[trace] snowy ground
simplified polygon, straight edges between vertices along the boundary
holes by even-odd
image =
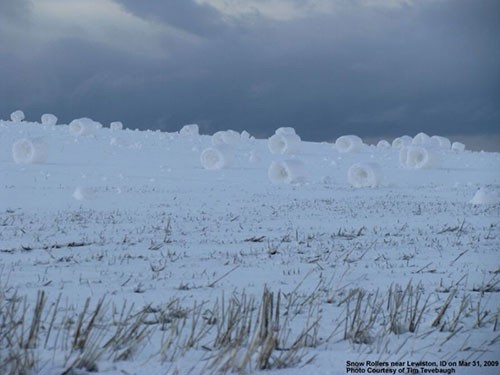
[[[95,367],[101,374],[194,374],[236,370],[251,344],[251,336],[227,349],[214,339],[225,324],[220,322],[230,304],[244,307],[246,300],[255,320],[265,290],[280,296],[279,325],[280,331],[267,363],[267,373],[292,374],[335,374],[354,373],[382,373],[410,368],[415,373],[454,369],[458,373],[494,374],[499,372],[500,329],[497,325],[500,308],[500,203],[469,204],[480,187],[497,193],[500,188],[500,153],[439,151],[443,163],[436,169],[409,170],[399,166],[399,149],[365,146],[357,153],[338,153],[330,143],[304,143],[301,153],[287,157],[270,154],[266,140],[245,140],[235,146],[233,167],[220,170],[204,170],[200,164],[200,153],[211,144],[211,138],[147,131],[98,129],[85,136],[71,135],[66,124],[56,126],[0,121],[0,300],[4,323],[8,304],[18,298],[30,313],[35,307],[39,291],[44,290],[46,299],[42,324],[29,353],[35,353],[34,373],[64,373],[86,352],[71,345],[80,313],[88,320],[101,298],[104,302],[95,327],[97,348],[103,346],[124,304],[132,316],[142,311],[140,323],[149,331],[126,357],[114,355],[120,348],[96,355]],[[270,183],[267,172],[271,161],[292,158],[305,162],[307,182],[293,185]],[[381,164],[385,179],[380,187],[355,189],[347,181],[347,171],[354,162],[372,161]],[[41,164],[15,164],[12,157],[12,145],[17,139],[40,137],[47,144],[48,160]],[[265,349],[262,343],[243,370],[259,372],[258,357]],[[0,334],[0,360],[6,360],[5,334]],[[292,352],[297,355],[279,366],[279,357]],[[73,373],[86,373],[83,366],[74,366]],[[226,369],[222,364],[227,358],[235,359]],[[411,365],[405,361],[435,361]],[[186,343],[193,331],[200,336]],[[413,311],[416,326],[409,329]],[[364,363],[357,367],[348,365],[348,361]],[[172,346],[164,344],[175,335]],[[470,361],[471,368],[457,361]]]

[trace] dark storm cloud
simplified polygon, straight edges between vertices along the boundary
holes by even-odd
[[[420,131],[436,134],[494,134],[500,127],[500,58],[498,17],[500,8],[495,1],[425,1],[397,8],[369,7],[356,2],[330,13],[316,13],[286,21],[276,21],[254,13],[229,20],[214,8],[188,1],[156,1],[142,2],[121,0],[120,4],[129,13],[153,25],[168,25],[195,37],[194,42],[164,34],[158,38],[158,48],[165,51],[165,57],[147,57],[74,36],[53,40],[36,50],[36,59],[11,54],[0,62],[2,85],[0,109],[3,118],[19,106],[33,119],[45,111],[53,111],[65,122],[79,116],[91,116],[105,123],[119,118],[129,127],[158,128],[172,131],[189,122],[198,122],[206,132],[230,128],[249,131],[260,136],[268,136],[278,126],[294,126],[305,139],[326,140],[347,133],[371,136],[414,134]],[[25,16],[29,11],[26,1],[23,8],[16,8],[10,20]],[[5,51],[12,47],[6,44],[0,50]]]
[[[29,11],[30,7],[30,0],[20,0],[14,1],[2,0],[0,3],[0,19],[3,25],[13,22],[17,22],[23,20],[25,16],[27,11]]]
[[[188,0],[171,0],[167,1],[161,0],[144,1],[130,0],[116,0],[133,13],[141,17],[166,23],[201,36],[204,36],[221,33],[226,29],[223,21],[220,15],[214,8],[204,5],[200,5]]]

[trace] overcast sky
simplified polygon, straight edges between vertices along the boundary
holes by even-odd
[[[63,124],[85,115],[106,124],[119,119],[129,128],[176,130],[186,123],[198,123],[204,134],[226,129],[247,130],[258,137],[268,137],[278,126],[292,126],[307,140],[331,140],[343,134],[357,134],[364,137],[414,135],[419,131],[450,136],[466,135],[500,140],[500,1],[495,0],[87,0],[0,0],[0,118],[7,119],[12,111],[22,108],[29,120],[38,120],[44,112],[55,113]]]

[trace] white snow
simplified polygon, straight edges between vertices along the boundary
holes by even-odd
[[[11,121],[15,123],[19,123],[23,121],[25,119],[25,115],[23,111],[19,110],[15,110],[17,111],[12,112],[10,116]]]
[[[345,153],[351,153],[358,152],[362,149],[363,143],[360,137],[353,135],[345,135],[339,137],[335,142],[335,147],[338,152]]]
[[[73,193],[72,195],[75,200],[82,201],[91,200],[95,198],[96,194],[95,190],[93,188],[89,187],[77,187]]]
[[[432,147],[437,145],[438,144],[437,140],[432,140],[430,136],[423,132],[421,132],[414,136],[412,140],[412,144],[416,146],[428,147]]]
[[[380,165],[376,163],[365,162],[363,163],[357,163],[351,166],[348,171],[348,180],[351,185],[356,188],[370,187],[374,188],[378,186],[382,183],[383,178],[383,174]]]
[[[46,144],[40,139],[29,139],[23,138],[15,141],[12,147],[12,156],[15,163],[20,164],[38,164],[46,162],[48,156],[48,152]]]
[[[198,136],[199,134],[199,128],[198,124],[187,124],[182,127],[179,132],[180,135],[186,137],[191,137]]]
[[[215,146],[223,145],[236,146],[240,143],[241,139],[241,134],[233,130],[227,130],[225,131],[219,131],[213,134],[212,137],[212,144]]]
[[[459,142],[453,142],[451,146],[451,149],[454,151],[460,152],[465,151],[466,147],[463,143]]]
[[[280,135],[294,135],[296,134],[296,130],[292,127],[280,127],[275,130],[275,134]]]
[[[98,130],[102,128],[102,124],[89,118],[83,117],[85,118],[79,118],[74,120],[70,122],[69,127],[69,132],[74,136],[88,136],[94,134]]]
[[[290,184],[301,183],[305,181],[306,177],[306,172],[304,163],[302,161],[294,159],[295,160],[272,161],[268,170],[268,174],[269,178],[272,183],[283,183]]]
[[[390,148],[391,146],[391,145],[388,141],[383,139],[384,140],[380,140],[377,144],[377,147],[380,148]]]
[[[44,291],[43,324],[33,327],[39,338],[17,350],[35,360],[34,374],[90,373],[89,369],[70,367],[92,357],[89,347],[81,351],[75,340],[76,326],[89,300],[80,328],[85,331],[101,297],[104,303],[88,340],[94,343],[98,375],[225,373],[246,373],[295,375],[304,374],[345,374],[348,361],[366,362],[357,368],[367,370],[366,361],[436,361],[425,370],[452,368],[459,374],[498,374],[498,366],[483,366],[499,359],[500,250],[500,154],[410,145],[404,136],[392,147],[360,146],[356,152],[343,152],[332,143],[300,142],[300,154],[271,153],[268,139],[256,139],[233,148],[226,145],[231,157],[212,145],[212,136],[198,134],[198,126],[176,133],[125,130],[118,133],[94,126],[90,137],[74,137],[67,125],[41,126],[37,123],[0,121],[0,374],[12,341],[28,337],[39,292]],[[30,161],[30,147],[41,139],[51,154],[46,163],[18,164],[12,157]],[[8,335],[8,309],[18,301],[16,319],[27,318],[17,329],[25,335]],[[354,189],[351,184],[367,182],[375,162],[384,176],[369,188]],[[439,166],[417,169],[430,154],[439,156]],[[400,146],[413,151],[404,155],[413,168],[400,168]],[[449,364],[459,360],[480,361],[480,369]],[[269,369],[259,370],[259,360],[270,349]],[[274,307],[272,311],[260,309],[263,298]],[[21,139],[27,140],[18,151],[13,152],[13,145]],[[386,365],[372,368],[402,369],[409,366]],[[124,334],[131,332],[144,333],[144,340]],[[240,371],[237,367],[247,358],[249,366]],[[274,294],[270,303],[265,288]],[[266,338],[266,346],[254,344]],[[352,165],[363,166],[353,172]]]
[[[252,137],[248,131],[245,130],[241,132],[240,137],[241,141],[245,143],[249,142],[250,141]]]
[[[213,170],[217,170],[227,168],[231,166],[233,161],[233,150],[229,146],[222,144],[222,145],[206,148],[201,154],[200,159],[202,166],[206,169]]]
[[[439,147],[439,148],[447,150],[451,149],[451,142],[448,138],[440,136],[435,135],[431,137],[431,141]]]
[[[412,137],[411,137],[407,135],[404,135],[400,137],[396,137],[392,142],[392,147],[397,148],[402,148],[400,147],[411,145],[413,140]]]
[[[496,205],[500,204],[500,189],[494,189],[483,187],[481,187],[474,195],[470,202],[471,204],[478,205]]]
[[[296,154],[301,152],[301,138],[297,135],[293,133],[283,133],[272,135],[268,140],[268,147],[271,153],[276,154]]]
[[[114,131],[118,131],[123,130],[123,123],[119,121],[115,121],[110,123],[110,130]]]
[[[440,168],[441,156],[434,150],[423,147],[413,146],[404,146],[400,148],[399,157],[400,165],[405,168],[414,169],[425,169]]]
[[[41,116],[41,124],[44,125],[49,126],[53,126],[57,124],[58,119],[54,114],[46,113]]]
[[[251,150],[248,155],[248,161],[251,163],[257,163],[261,161],[261,159],[256,150]]]

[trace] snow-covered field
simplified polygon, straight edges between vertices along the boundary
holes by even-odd
[[[186,127],[179,133],[122,130],[118,124],[103,129],[88,120],[60,126],[47,116],[42,123],[0,121],[0,373],[31,367],[34,374],[82,374],[93,371],[103,374],[190,374],[263,371],[280,374],[431,373],[498,374],[500,355],[500,255],[500,154],[464,151],[421,135],[405,150],[383,143],[380,147],[358,144],[355,137],[339,140],[337,144],[300,142],[290,129],[281,129],[271,143],[231,132],[197,136],[195,127]],[[435,163],[419,168],[426,151],[431,153]]]

